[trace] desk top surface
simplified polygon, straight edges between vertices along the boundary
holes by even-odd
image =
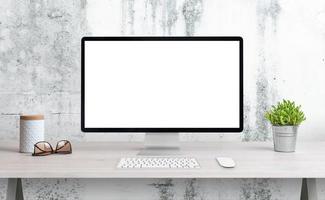
[[[30,154],[22,153],[18,153],[18,143],[10,142],[0,142],[0,178],[110,178],[303,178],[325,178],[325,142],[313,142],[297,144],[297,149],[295,153],[284,153],[274,152],[272,143],[266,142],[236,142],[202,143],[184,143],[181,148],[185,156],[196,157],[201,166],[201,169],[117,169],[116,166],[121,157],[135,156],[142,149],[142,143],[123,143],[117,142],[113,143],[103,142],[73,143],[73,154],[67,155],[54,155],[38,157],[34,157]],[[237,164],[235,168],[227,169],[220,167],[215,159],[218,156],[228,156],[233,158]]]

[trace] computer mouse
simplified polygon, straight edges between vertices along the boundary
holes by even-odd
[[[225,168],[231,168],[235,167],[236,163],[235,162],[232,158],[228,157],[217,157],[216,160],[218,161],[219,165]]]

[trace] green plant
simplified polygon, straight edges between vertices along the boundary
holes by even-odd
[[[265,118],[270,121],[272,125],[278,126],[293,125],[298,125],[302,123],[306,118],[304,114],[301,110],[301,106],[296,106],[294,101],[284,100],[282,102],[278,102],[277,106],[272,106],[271,110],[265,113]]]

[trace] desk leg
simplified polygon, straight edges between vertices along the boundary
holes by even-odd
[[[20,178],[9,178],[8,181],[7,196],[7,200],[23,200],[22,183]]]
[[[17,182],[17,178],[10,178],[8,179],[7,194],[7,200],[15,200],[16,198]]]
[[[308,196],[308,200],[320,200],[325,198],[319,198],[321,194],[320,193],[317,188],[318,188],[317,185],[318,180],[314,178],[311,178],[307,179]]]
[[[308,195],[308,200],[325,200],[325,179],[323,178],[309,178],[311,179],[307,179]]]

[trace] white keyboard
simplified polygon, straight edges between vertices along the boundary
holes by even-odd
[[[195,158],[179,157],[129,157],[127,158],[122,158],[119,162],[117,167],[120,168],[176,168],[187,169],[200,168],[199,164]]]

